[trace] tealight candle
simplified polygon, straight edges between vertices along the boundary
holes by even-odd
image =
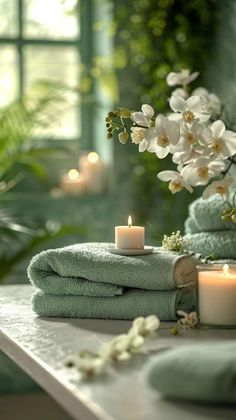
[[[198,274],[199,307],[200,322],[204,324],[223,326],[236,326],[236,269],[231,268],[226,264],[222,267],[213,266],[199,267]]]
[[[140,226],[132,226],[132,220],[131,216],[129,216],[128,221],[128,225],[126,226],[116,226],[115,229],[115,248],[118,249],[144,249],[144,234],[145,232],[144,227]]]
[[[86,185],[84,177],[79,173],[77,169],[70,169],[67,173],[62,176],[60,184],[61,188],[62,191],[67,194],[80,194],[84,193]]]

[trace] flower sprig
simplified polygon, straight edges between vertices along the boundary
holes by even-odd
[[[174,232],[169,236],[165,234],[162,241],[162,249],[165,251],[184,252],[186,248],[186,247],[189,243],[181,234],[179,230],[175,232]]]
[[[126,108],[118,108],[114,111],[109,112],[106,118],[107,134],[110,139],[117,131],[119,140],[123,145],[131,138],[132,143],[137,144],[140,152],[148,151],[155,154],[160,159],[164,159],[168,154],[172,154],[172,160],[177,166],[176,170],[168,170],[162,171],[157,175],[160,180],[168,182],[170,191],[174,194],[185,188],[191,193],[196,186],[206,186],[203,195],[204,200],[214,194],[219,194],[227,200],[229,196],[229,189],[236,185],[236,179],[229,175],[230,167],[236,163],[236,133],[226,129],[224,122],[219,118],[223,108],[221,101],[215,94],[202,87],[195,89],[189,94],[186,87],[200,75],[196,72],[191,74],[189,70],[183,70],[177,73],[172,72],[167,75],[166,81],[169,86],[182,86],[173,90],[169,99],[170,112],[166,116],[159,114],[154,118],[154,109],[148,104],[143,104],[140,111],[131,111]]]
[[[78,353],[66,361],[65,365],[69,368],[74,368],[80,372],[83,376],[92,377],[103,373],[109,364],[120,362],[130,359],[135,353],[139,352],[145,343],[146,339],[154,336],[160,325],[158,317],[154,315],[151,315],[147,317],[139,317],[134,320],[131,327],[126,334],[122,334],[117,336],[110,341],[102,344],[96,353],[86,350]]]

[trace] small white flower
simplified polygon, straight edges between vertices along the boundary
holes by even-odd
[[[200,87],[193,90],[192,95],[196,96],[200,96],[205,103],[206,108],[206,112],[211,114],[214,117],[216,117],[220,115],[221,109],[221,102],[218,96],[213,93],[211,93],[206,89],[202,87]]]
[[[225,124],[220,120],[216,120],[212,125],[207,128],[203,129],[203,137],[208,148],[211,154],[212,155],[222,159],[225,159],[232,156],[236,153],[236,133],[225,129]]]
[[[101,374],[104,370],[105,366],[105,362],[104,359],[98,356],[88,356],[90,355],[83,356],[79,356],[78,354],[78,356],[74,358],[74,362],[75,368],[80,371],[83,375],[88,376],[92,376]]]
[[[172,146],[177,144],[179,140],[180,136],[180,129],[179,124],[174,121],[170,121],[167,117],[165,117],[161,114],[156,117],[155,123],[155,127],[147,130],[146,134],[146,138],[148,142],[147,150],[152,153],[156,153],[157,157],[161,159],[165,158],[171,150]]]
[[[147,130],[150,126],[151,120],[154,114],[154,110],[151,106],[147,104],[143,104],[141,108],[142,111],[135,112],[130,115],[132,119],[137,125],[142,127],[132,127],[131,130],[131,135],[132,143],[138,144],[139,146],[139,152],[143,152],[147,149],[148,143],[146,138]]]
[[[199,73],[200,72],[195,72],[191,74],[190,75],[190,70],[186,69],[184,69],[179,72],[170,72],[167,76],[166,81],[169,86],[182,85],[187,85],[193,81],[198,77]]]
[[[130,339],[127,334],[121,334],[123,335],[119,335],[109,342],[103,344],[101,345],[99,353],[102,358],[107,361],[120,361],[129,359],[131,357],[129,349]]]
[[[176,232],[171,232],[173,233],[169,236],[167,235],[164,235],[162,242],[162,248],[164,251],[168,251],[183,252],[186,247],[186,246],[188,243],[181,235],[181,234],[179,230]]]
[[[193,190],[190,184],[183,178],[179,172],[170,170],[165,170],[167,171],[161,171],[157,176],[160,180],[169,182],[169,188],[173,195],[174,194],[180,191],[184,188],[188,190],[188,191],[192,193],[194,191]]]
[[[139,152],[143,152],[147,149],[148,143],[148,142],[145,137],[146,135],[147,129],[145,129],[137,127],[131,127],[131,135],[132,143],[140,145],[139,146]]]
[[[149,315],[151,316],[145,317],[147,318],[141,317],[136,318],[133,322],[133,324],[130,330],[131,333],[134,332],[140,336],[145,337],[149,336],[158,329],[160,325],[160,321],[158,317],[154,315]]]
[[[207,121],[211,116],[205,112],[205,107],[203,102],[199,96],[191,96],[186,100],[179,96],[175,95],[170,98],[170,107],[175,113],[169,114],[169,118],[176,121],[182,121],[185,123],[191,124],[197,120],[201,122]]]
[[[196,312],[187,313],[184,311],[180,310],[176,312],[178,313],[177,314],[182,317],[178,320],[178,322],[184,329],[188,329],[195,328],[198,324],[198,317]]]
[[[186,100],[186,98],[187,100],[189,96],[186,90],[182,88],[177,88],[171,92],[171,96],[179,96]]]
[[[190,163],[183,168],[181,172],[182,176],[188,181],[190,185],[195,186],[202,185],[206,185],[209,181],[212,178],[220,175],[223,170],[225,169],[225,165],[224,161],[220,160],[211,160],[207,158],[203,157],[194,162]]]
[[[220,194],[224,199],[228,199],[229,197],[229,190],[231,186],[235,185],[236,181],[235,178],[231,177],[227,177],[220,181],[215,181],[210,184],[204,191],[202,197],[203,199],[207,199],[208,198],[212,195],[216,194]]]

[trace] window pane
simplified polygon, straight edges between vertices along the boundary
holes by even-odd
[[[39,38],[63,38],[67,39],[78,37],[78,20],[75,12],[77,0],[25,0],[24,5],[24,34],[26,37]]]
[[[15,48],[11,46],[1,46],[0,49],[0,106],[4,106],[16,99],[18,86],[17,79],[16,68],[17,70],[17,56]]]
[[[30,86],[33,82],[44,79],[55,81],[66,85],[67,86],[74,87],[78,86],[78,71],[79,67],[78,58],[78,52],[76,48],[72,47],[57,47],[35,46],[28,46],[24,48],[25,70],[25,77],[26,87]],[[63,112],[58,119],[53,129],[44,134],[50,135],[51,133],[60,138],[65,138],[78,137],[79,133],[78,132],[79,116],[78,111],[78,102],[75,97],[75,94],[68,94],[67,103],[63,105]]]
[[[0,14],[1,18],[0,31],[0,36],[4,36],[9,37],[16,36],[18,32],[18,23],[17,19],[18,11],[18,0],[0,0]]]

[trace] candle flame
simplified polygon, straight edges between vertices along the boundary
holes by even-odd
[[[224,275],[228,275],[227,274],[229,270],[229,265],[228,264],[224,264],[223,267],[223,271]]]
[[[128,227],[130,228],[132,225],[132,220],[131,215],[129,215],[128,220]]]
[[[97,153],[95,152],[90,152],[87,157],[89,162],[92,163],[96,163],[99,159],[99,157]]]
[[[75,169],[71,169],[70,171],[69,169],[68,176],[68,177],[71,181],[76,180],[79,178],[79,172]]]

